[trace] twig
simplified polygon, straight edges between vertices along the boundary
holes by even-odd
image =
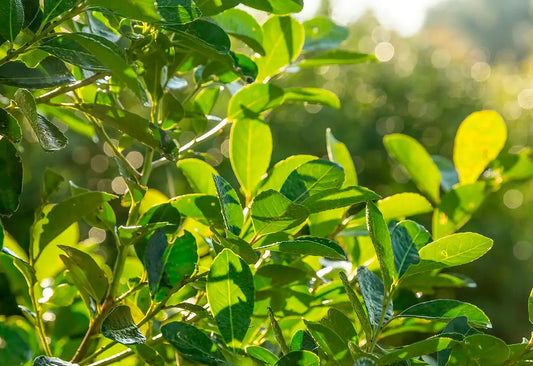
[[[36,103],[45,103],[55,97],[83,87],[91,84],[97,80],[102,78],[110,74],[107,72],[99,72],[83,80],[77,81],[72,84],[64,86],[59,87],[40,96],[35,99]]]

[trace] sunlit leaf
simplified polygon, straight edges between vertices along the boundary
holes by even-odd
[[[215,196],[216,194],[216,189],[212,175],[218,175],[217,171],[210,165],[204,161],[198,159],[190,158],[188,159],[182,159],[177,162],[177,167],[180,169],[195,192],[207,194]]]
[[[115,0],[111,2],[104,0],[90,0],[88,4],[111,10],[124,17],[131,18],[147,22],[157,22],[161,20],[161,18],[156,9],[155,2],[139,0]]]
[[[405,192],[407,193],[398,193],[380,200],[377,203],[377,207],[382,213],[385,220],[396,219],[400,219],[417,215],[432,212],[433,208],[430,202],[424,197],[416,193]]]
[[[344,143],[336,139],[329,128],[326,131],[326,139],[328,155],[329,160],[338,164],[344,169],[345,175],[345,179],[342,187],[354,186],[358,184],[358,180],[357,175],[354,164],[349,151]]]
[[[304,320],[305,323],[309,331],[320,347],[323,352],[327,354],[332,361],[341,365],[352,365],[353,361],[347,345],[347,340],[341,338],[339,335],[329,328],[321,323],[311,322]]]
[[[221,211],[221,207],[219,201],[216,196],[214,196],[203,194],[185,194],[187,195],[182,195],[175,198],[170,201],[173,206],[183,215],[190,218],[206,222],[207,224],[212,225],[218,228],[224,228],[224,220]]]
[[[220,176],[214,174],[213,178],[215,182],[217,193],[222,211],[222,215],[224,219],[225,225],[228,231],[237,236],[240,234],[244,219],[242,207],[236,192],[226,180]]]
[[[233,121],[246,118],[254,119],[259,117],[261,113],[278,106],[283,102],[283,90],[280,88],[272,84],[252,84],[239,90],[231,99],[228,106],[227,117],[228,121]]]
[[[204,16],[211,16],[223,12],[224,10],[232,8],[238,4],[239,4],[240,0],[195,0],[196,3],[201,10]]]
[[[333,307],[328,309],[327,315],[319,321],[319,322],[333,331],[342,339],[345,344],[347,344],[347,341],[357,343],[358,339],[357,334],[352,324],[352,320],[349,318],[342,312]]]
[[[229,9],[215,16],[214,18],[221,27],[229,34],[242,41],[252,48],[253,50],[261,55],[265,54],[262,44],[263,42],[263,33],[261,27],[257,22],[254,17],[245,11],[240,9]]]
[[[272,366],[280,359],[270,351],[264,348],[257,346],[252,346],[254,345],[250,346],[247,346],[245,350],[247,354],[256,359],[265,363],[270,366]]]
[[[332,50],[317,54],[312,54],[311,56],[307,56],[297,63],[297,67],[304,68],[318,67],[332,65],[349,65],[367,62],[373,62],[377,61],[376,57],[372,55],[342,50]]]
[[[400,361],[431,354],[448,348],[455,345],[456,341],[450,338],[442,337],[432,337],[406,346],[405,346],[392,350],[379,359],[380,364],[389,364]]]
[[[284,90],[284,102],[293,103],[303,103],[316,104],[328,106],[336,109],[340,109],[340,101],[338,97],[333,93],[325,89],[317,88],[288,88]]]
[[[452,366],[468,365],[477,366],[498,366],[503,365],[509,356],[509,348],[503,340],[487,334],[475,334],[465,338],[462,343],[457,345],[451,352],[447,365]]]
[[[319,357],[315,354],[311,352],[303,350],[305,351],[293,351],[288,353],[281,358],[279,360],[275,365],[276,366],[320,366],[320,361]]]
[[[306,207],[311,213],[317,213],[338,208],[349,207],[355,204],[373,200],[380,198],[376,193],[363,187],[355,186],[351,186],[343,189],[333,188],[321,191],[311,196],[303,201],[302,205]]]
[[[102,334],[106,337],[125,345],[139,344],[143,343],[147,340],[135,324],[132,317],[130,307],[123,305],[118,305],[110,311],[102,323],[101,330]]]
[[[337,25],[327,17],[318,17],[306,21],[303,23],[305,31],[305,41],[303,49],[307,51],[312,51],[333,48],[337,46],[348,37],[349,31],[347,27]]]
[[[156,6],[158,14],[162,17],[164,24],[183,24],[188,23],[202,16],[202,12],[194,0],[156,0]]]
[[[317,354],[318,350],[318,346],[311,334],[308,330],[298,330],[294,335],[291,341],[290,348],[291,351],[309,351]]]
[[[271,244],[256,249],[267,249],[273,251],[278,251],[284,253],[326,257],[334,259],[345,259],[346,255],[342,247],[334,241],[325,238],[306,236],[302,236],[291,240],[284,241]]]
[[[280,190],[283,184],[291,173],[297,168],[302,165],[312,160],[316,160],[317,157],[309,155],[293,155],[288,158],[277,163],[272,167],[268,173],[267,177],[262,182],[260,186],[260,191],[271,189],[278,191]]]

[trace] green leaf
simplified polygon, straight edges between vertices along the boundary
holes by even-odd
[[[476,233],[458,233],[444,237],[426,245],[419,250],[420,263],[410,267],[406,273],[406,276],[418,273],[456,266],[472,262],[482,256],[491,249],[493,242],[492,240]]]
[[[308,68],[325,66],[330,65],[351,65],[366,62],[373,62],[377,61],[374,55],[359,53],[343,50],[332,50],[317,54],[313,54],[310,56],[306,56],[302,61],[298,62],[296,66],[303,68]]]
[[[365,266],[357,267],[357,279],[364,301],[370,323],[374,329],[378,329],[383,324],[379,324],[381,319],[383,310],[384,294],[385,289],[383,283],[379,277],[372,272],[368,270]],[[385,314],[383,318],[383,322],[387,322],[392,318],[393,310],[392,300],[388,306]]]
[[[203,194],[189,194],[185,195],[182,195],[175,198],[170,201],[173,206],[183,215],[196,220],[205,221],[208,225],[212,225],[218,228],[224,228],[224,220],[221,211],[221,207],[218,199],[214,196]]]
[[[241,3],[250,7],[260,10],[275,14],[285,15],[286,14],[296,13],[300,12],[303,8],[303,0],[242,0]]]
[[[338,109],[340,108],[340,101],[338,97],[332,92],[324,89],[318,88],[288,88],[284,90],[284,97],[283,101],[290,103],[306,103],[323,105]]]
[[[256,287],[256,291],[262,290],[263,288],[283,286],[301,280],[305,280],[307,276],[307,272],[301,269],[295,267],[278,264],[266,264],[268,265],[263,265],[258,268],[254,275],[254,282]]]
[[[417,250],[431,241],[431,236],[424,227],[413,221],[406,220],[398,223],[394,228],[391,234],[392,249],[394,256],[394,262],[396,270],[400,277],[404,274],[409,266],[418,264],[421,261]]]
[[[334,241],[326,238],[307,236],[303,236],[292,240],[283,241],[256,248],[257,249],[267,249],[273,251],[278,251],[284,253],[304,255],[327,257],[334,259],[346,259],[346,255],[342,247]]]
[[[288,353],[281,358],[274,366],[320,366],[320,360],[318,356],[311,352],[307,351],[294,351]]]
[[[445,365],[454,366],[464,365],[481,366],[498,366],[503,365],[509,356],[509,347],[500,339],[490,335],[484,334],[475,334],[465,338],[462,343],[457,345],[451,352],[449,362]]]
[[[507,154],[499,157],[498,160],[501,164],[503,170],[501,174],[503,182],[508,182],[513,181],[530,179],[533,175],[533,162],[531,158],[532,150],[529,148],[524,148],[517,154]]]
[[[291,173],[283,184],[280,192],[290,199],[297,203],[301,203],[313,195],[325,190],[332,189],[339,189],[344,180],[344,171],[338,164],[322,159],[318,159],[303,164],[291,172]]]
[[[326,131],[326,137],[328,156],[329,160],[338,164],[344,169],[345,175],[345,179],[342,186],[344,188],[350,186],[355,186],[358,184],[358,180],[357,175],[353,161],[349,152],[345,144],[337,140],[334,136],[329,128]]]
[[[76,4],[77,0],[44,0],[43,23],[49,21],[58,16],[72,9]]]
[[[213,175],[221,208],[222,208],[222,214],[226,228],[231,233],[237,236],[241,233],[244,218],[242,206],[236,192],[226,180],[220,176],[216,175]]]
[[[457,342],[451,338],[441,337],[432,337],[406,346],[404,346],[393,350],[387,353],[379,359],[379,363],[384,365],[402,361],[405,360],[430,354],[441,351],[455,345]]]
[[[4,228],[0,219],[0,249],[2,249],[3,248],[4,238],[5,237]]]
[[[202,12],[194,0],[156,0],[157,11],[163,19],[163,24],[183,24],[191,22],[202,16]]]
[[[47,39],[39,45],[39,48],[66,62],[91,71],[108,71],[109,69],[94,55],[90,49],[84,47],[76,41],[76,37],[72,37],[70,33]]]
[[[0,196],[0,216],[11,216],[18,209],[22,190],[23,168],[20,157],[14,145],[3,137],[0,141],[0,192],[3,192]]]
[[[214,19],[226,32],[250,46],[253,50],[261,55],[266,55],[262,45],[263,41],[263,33],[261,27],[257,22],[254,17],[245,11],[240,9],[229,9],[215,16]]]
[[[458,186],[448,192],[442,197],[442,201],[434,212],[432,221],[433,235],[437,239],[447,235],[451,234],[460,228],[469,221],[472,215],[482,204],[487,194],[485,182],[477,182],[470,184],[466,184]]]
[[[313,51],[332,48],[336,47],[349,36],[349,29],[343,26],[339,26],[326,17],[319,17],[306,21],[303,23],[305,31],[305,41],[303,49],[307,51]]]
[[[456,300],[433,300],[413,305],[396,316],[397,318],[408,317],[423,319],[442,320],[450,320],[460,316],[466,317],[469,323],[474,326],[486,328],[491,328],[491,322],[484,312],[474,305]]]
[[[254,307],[254,299],[255,293],[253,277],[248,265],[229,249],[224,249],[214,260],[212,264],[208,275],[206,287],[207,299],[219,329],[226,342],[230,344],[232,349],[236,350],[236,341],[242,341],[249,327]]]
[[[64,263],[70,262],[81,270],[80,272],[84,275],[84,282],[88,285],[86,288],[94,299],[98,301],[102,300],[106,294],[108,287],[108,281],[106,277],[105,272],[101,269],[90,255],[82,251],[72,247],[62,245],[58,245],[58,247],[67,253],[70,260]],[[70,269],[69,265],[66,266]],[[64,259],[64,256],[60,257]]]
[[[344,271],[340,271],[339,276],[341,280],[346,293],[347,294],[353,309],[360,323],[364,333],[367,339],[372,336],[371,324],[367,315],[364,310],[361,302],[355,293]]]
[[[382,199],[377,202],[377,206],[386,221],[393,219],[401,219],[407,217],[428,213],[433,211],[433,208],[430,202],[424,197],[416,193],[399,193]]]
[[[439,195],[440,184],[441,178],[439,170],[423,146],[417,141],[409,136],[401,134],[392,134],[384,137],[384,144],[389,154],[399,163],[404,167],[411,177],[413,181],[417,186],[434,204],[438,204],[440,200]]]
[[[228,237],[226,238],[220,237],[216,238],[220,241],[220,245],[224,248],[227,248],[231,250],[235,253],[239,255],[245,262],[252,265],[256,263],[258,259],[257,253],[255,251],[248,242],[228,232]]]
[[[239,4],[240,0],[195,0],[198,6],[201,10],[204,16],[211,16],[222,12],[226,10],[234,7]]]
[[[347,317],[344,313],[340,311],[335,308],[331,307],[328,311],[327,316],[321,319],[320,323],[333,331],[342,339],[345,345],[349,341],[354,343],[358,342],[357,334],[352,324],[352,320]]]
[[[116,0],[111,2],[104,0],[90,0],[89,4],[94,6],[108,9],[124,17],[135,19],[147,22],[157,22],[161,20],[161,18],[156,9],[155,2],[142,0]]]
[[[305,325],[324,353],[330,357],[335,364],[344,365],[353,365],[353,361],[347,345],[347,340],[341,339],[341,337],[332,330],[323,324],[304,320]]]
[[[37,136],[42,148],[47,151],[54,151],[63,149],[66,145],[68,140],[60,130],[43,116],[38,114],[34,97],[27,89],[18,89],[15,95],[15,99],[19,108]]]
[[[0,326],[0,337],[4,346],[0,350],[0,360],[4,365],[17,366],[22,365],[30,361],[33,355],[33,352],[31,347],[27,340],[15,329],[14,329],[3,322]]]
[[[220,94],[221,88],[220,86],[213,86],[215,87],[206,88],[200,91],[197,95],[194,100],[194,110],[205,115],[210,114]]]
[[[256,234],[265,235],[270,233],[274,233],[290,229],[296,227],[304,222],[308,216],[308,212],[306,208],[300,205],[294,203],[278,192],[273,190],[268,190],[261,193],[255,197],[251,207],[251,216]]]
[[[105,124],[120,131],[129,135],[145,145],[155,149],[160,152],[169,159],[173,160],[179,154],[178,149],[174,141],[161,129],[155,127],[149,121],[138,115],[127,111],[113,108],[108,106],[96,104],[84,104],[80,106],[81,110],[90,114],[99,119]]]
[[[113,209],[109,203],[105,202],[94,211],[89,213],[85,216],[83,218],[89,225],[100,228],[104,230],[110,231],[115,230],[116,222],[116,218],[115,213]],[[76,186],[73,182],[69,182],[71,190],[73,196],[84,193],[91,192],[90,190]]]
[[[39,356],[33,361],[33,366],[75,366],[78,364],[73,364],[55,357]]]
[[[394,255],[392,249],[391,237],[386,224],[381,213],[378,209],[375,204],[369,201],[366,206],[366,214],[367,228],[379,262],[386,290],[389,291],[391,286],[398,278],[398,274],[394,265]]]
[[[452,189],[459,181],[458,175],[456,170],[452,162],[446,158],[438,155],[431,155],[432,160],[438,168],[441,176],[441,181],[440,185],[444,191],[448,191]]]
[[[163,338],[179,351],[181,356],[188,360],[200,362],[209,365],[219,365],[227,363],[222,354],[207,335],[192,325],[182,322],[172,322],[164,325],[161,329]]]
[[[102,323],[101,328],[101,332],[104,336],[117,342],[125,345],[140,344],[145,343],[146,339],[135,324],[132,317],[130,307],[123,305],[118,305],[110,311]]]
[[[138,344],[134,347],[136,352],[148,365],[155,366],[164,366],[165,362],[164,358],[154,349],[144,344]]]
[[[173,288],[186,278],[190,276],[194,273],[198,259],[196,240],[192,234],[186,231],[172,243],[168,243],[164,228],[160,228],[152,235],[148,241],[144,257],[144,261],[148,276],[148,281],[152,297],[159,301],[164,297],[165,293]]]
[[[507,138],[507,129],[504,121],[500,115],[494,111],[487,110],[485,111],[475,112],[468,116],[461,124],[458,130],[455,138],[453,156],[453,161],[459,176],[459,180],[461,184],[474,183],[484,170],[488,163],[495,159],[502,149]]]
[[[190,158],[177,161],[177,166],[185,176],[188,182],[195,192],[216,196],[216,187],[213,179],[213,175],[218,175],[218,172],[210,165],[204,161],[199,159]]]
[[[78,221],[91,212],[96,210],[104,203],[116,198],[117,196],[102,192],[87,192],[73,197],[56,204],[44,218],[43,229],[39,242],[39,247],[41,250],[52,240],[64,231],[72,224]]]
[[[54,57],[47,57],[39,63],[37,67],[33,68],[29,68],[21,61],[12,61],[0,66],[0,83],[17,87],[23,87],[32,89],[36,89],[61,86],[76,81],[70,72],[65,66],[63,62]]]
[[[528,310],[529,320],[533,325],[533,288],[528,299]]]
[[[21,30],[24,22],[24,11],[23,4],[21,0],[3,0],[0,6],[0,36],[7,40],[13,42],[16,37]]]
[[[318,345],[308,330],[298,330],[294,335],[291,341],[290,348],[291,351],[308,351],[312,352],[316,354],[318,350]]]
[[[61,284],[53,289],[54,291],[48,302],[49,303],[56,306],[61,307],[69,306],[73,304],[74,299],[78,294],[78,290],[76,286],[70,285],[65,283]]]
[[[224,30],[217,25],[209,21],[201,19],[198,19],[193,22],[182,25],[165,25],[166,29],[176,33],[175,40],[179,41],[181,46],[188,49],[193,52],[201,54],[214,60],[218,60],[226,63],[230,61],[229,55],[231,44],[229,37]]]
[[[21,139],[22,135],[20,127],[18,123],[8,112],[3,109],[0,109],[0,136],[4,136],[10,141],[14,143],[19,143]]]
[[[250,346],[247,346],[245,350],[246,353],[250,356],[270,366],[272,366],[279,360],[278,357],[268,350],[264,348],[257,346],[252,346],[254,345]]]
[[[246,191],[248,197],[254,191],[261,179],[261,178],[268,168],[272,151],[272,135],[269,126],[263,121],[255,119],[241,119],[233,123],[230,136],[230,159],[233,170],[242,188]]]
[[[49,202],[52,196],[56,194],[64,180],[64,177],[49,168],[46,168],[44,173],[42,189],[41,190],[41,202],[43,205]]]
[[[283,103],[283,89],[280,88],[272,84],[252,84],[240,89],[231,99],[228,106],[227,117],[228,121],[234,121],[246,118],[254,119],[260,117],[261,113],[278,106]]]
[[[270,77],[278,73],[280,69],[288,65],[298,57],[303,46],[304,40],[304,30],[302,25],[294,19],[290,17],[285,17],[273,16],[266,21],[262,26],[263,32],[263,46],[266,54],[262,57],[258,58],[256,62],[259,68],[259,72],[257,80],[261,82]],[[282,0],[278,1],[289,4],[291,1]],[[254,0],[254,4],[260,1]]]
[[[288,158],[277,163],[274,166],[268,173],[267,178],[263,180],[259,190],[262,191],[270,189],[274,190],[279,191],[290,174],[297,168],[307,162],[318,159],[317,157],[309,155],[293,155]]]
[[[362,357],[362,358],[357,359],[354,364],[354,366],[374,366],[376,365],[375,361],[371,359],[366,357]]]
[[[355,186],[351,186],[343,189],[333,188],[321,191],[318,193],[311,196],[303,201],[302,205],[306,207],[311,213],[316,213],[337,208],[348,207],[358,203],[374,200],[380,198],[376,193],[363,187]]]

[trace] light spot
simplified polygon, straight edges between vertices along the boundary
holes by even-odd
[[[508,208],[513,209],[519,208],[523,203],[524,196],[523,195],[519,190],[514,189],[510,189],[504,193],[503,200],[504,203]]]
[[[431,60],[432,64],[435,68],[441,69],[446,68],[449,64],[451,60],[451,57],[449,52],[445,49],[438,49],[433,52],[431,56]]]
[[[56,320],[56,314],[50,311],[45,311],[47,312],[43,313],[42,318],[45,322],[52,322]]]
[[[123,178],[121,177],[117,177],[113,179],[111,183],[111,187],[114,192],[121,195],[125,193],[127,189],[127,186]]]
[[[519,93],[517,101],[520,107],[524,109],[532,109],[533,107],[533,89],[524,89]]]
[[[516,259],[524,261],[530,259],[533,253],[533,247],[530,242],[524,241],[518,241],[513,247],[513,255],[514,255]]]
[[[136,151],[130,151],[126,156],[126,160],[136,169],[140,168],[143,165],[144,159],[143,155],[140,152]]]
[[[394,47],[391,43],[387,42],[381,42],[376,45],[374,52],[377,59],[382,62],[387,62],[391,60],[394,56],[395,51]]]
[[[101,173],[105,172],[108,168],[109,167],[109,163],[108,159],[105,155],[99,154],[94,156],[91,160],[91,169],[97,173]]]
[[[489,65],[485,62],[476,62],[471,68],[471,76],[475,81],[482,82],[488,80],[491,74],[491,70],[490,65]]]
[[[89,230],[88,236],[97,243],[102,243],[106,238],[106,231],[99,228],[93,227]]]

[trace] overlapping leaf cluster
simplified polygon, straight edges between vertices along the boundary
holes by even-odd
[[[481,331],[491,326],[489,318],[475,305],[451,299],[435,299],[431,296],[438,287],[470,287],[474,281],[446,270],[478,259],[492,247],[492,240],[475,233],[453,233],[468,221],[488,193],[506,182],[529,177],[531,162],[526,155],[505,160],[498,157],[505,142],[505,124],[494,111],[476,112],[465,120],[457,133],[453,163],[428,154],[420,144],[406,135],[389,135],[383,141],[391,156],[403,165],[423,194],[401,193],[385,198],[359,184],[349,150],[328,130],[326,134],[327,158],[296,154],[272,165],[273,138],[267,116],[272,109],[291,103],[315,103],[338,109],[339,101],[333,92],[313,87],[280,87],[276,82],[285,72],[331,64],[346,65],[373,60],[373,56],[336,48],[348,35],[346,29],[322,17],[301,24],[289,15],[302,10],[303,1],[163,0],[154,1],[4,0],[0,3],[0,82],[5,103],[0,111],[0,215],[7,218],[17,211],[22,191],[24,153],[21,130],[33,133],[45,151],[62,150],[68,143],[67,134],[54,121],[106,144],[128,189],[121,196],[84,189],[70,182],[70,198],[56,202],[53,198],[65,179],[51,169],[44,173],[40,207],[36,207],[27,252],[0,226],[1,261],[15,288],[21,289],[20,308],[25,317],[9,317],[0,326],[0,364],[41,365],[176,364],[230,365],[407,365],[414,364],[463,365],[467,362],[479,365],[521,364],[532,358],[530,342],[510,345]],[[176,164],[193,192],[155,199],[149,176],[165,164]],[[202,151],[201,144],[229,127],[228,151],[234,177],[221,177]],[[115,243],[115,251],[106,262],[98,254],[101,248],[80,241],[80,222],[104,231]],[[416,332],[418,341],[399,347],[389,346],[394,335]],[[124,155],[132,148],[144,151],[143,169],[136,169]],[[432,232],[407,217],[433,212]],[[250,13],[250,9],[271,14],[261,25]],[[129,214],[117,210],[119,201]],[[77,320],[66,326],[63,319]]]

